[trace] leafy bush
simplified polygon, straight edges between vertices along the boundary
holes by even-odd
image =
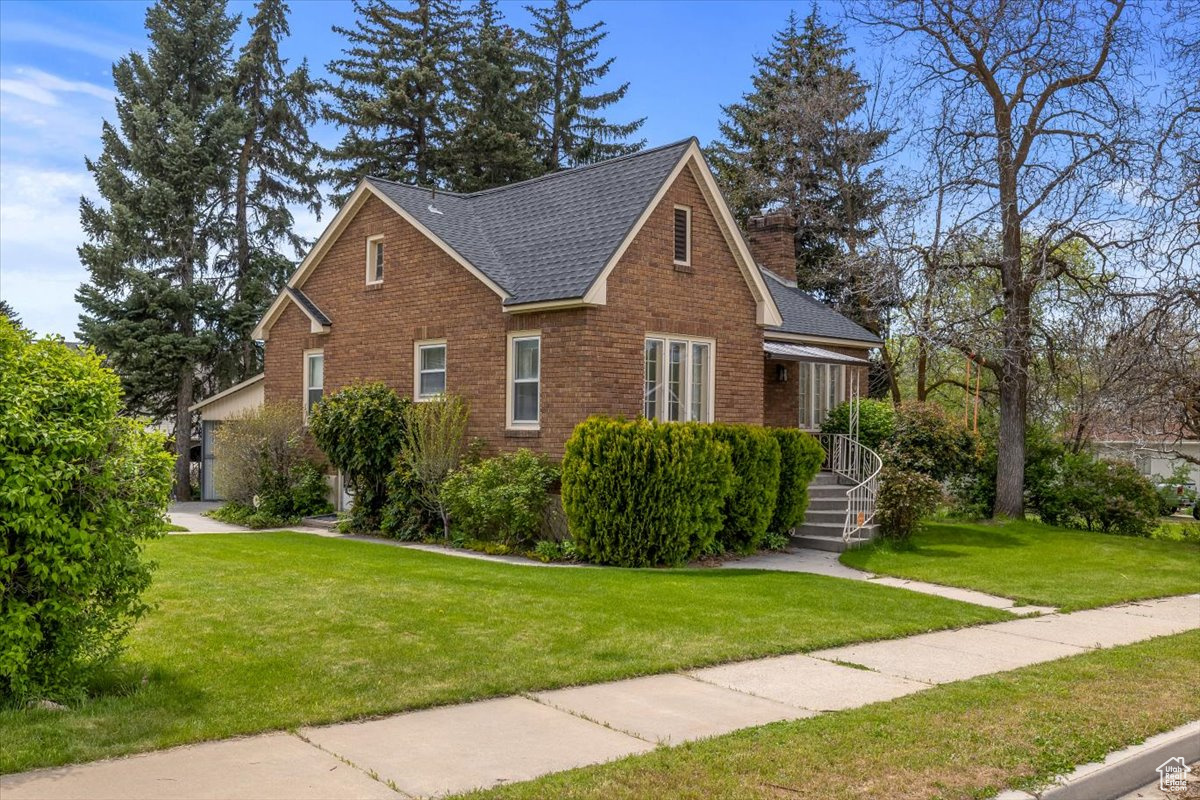
[[[769,527],[770,531],[781,534],[786,534],[803,523],[808,503],[808,486],[819,471],[825,457],[824,451],[816,438],[803,431],[793,428],[773,428],[768,430],[779,444],[781,453],[779,487],[777,494],[775,508]]]
[[[461,468],[446,479],[443,490],[452,525],[460,534],[486,541],[498,541],[514,547],[533,541],[537,536],[548,497],[547,490],[557,478],[557,469],[544,457],[525,448]]]
[[[763,548],[767,550],[776,551],[782,551],[790,544],[790,536],[786,534],[769,531],[766,535],[763,542]]]
[[[381,516],[380,531],[388,537],[404,541],[421,541],[443,531],[440,518],[424,504],[418,492],[419,486],[404,454],[397,458],[393,471],[389,474],[386,493],[387,497]]]
[[[539,540],[533,550],[528,553],[530,557],[545,563],[554,562],[568,562],[577,560],[578,556],[573,543],[569,540],[558,541],[546,540]]]
[[[932,477],[921,472],[900,468],[885,462],[880,475],[880,486],[877,500],[875,521],[879,524],[881,534],[886,537],[902,541],[908,539],[918,528],[921,520],[935,511],[942,497],[942,484]]]
[[[896,408],[895,427],[891,436],[881,445],[880,454],[884,462],[902,470],[920,472],[940,482],[954,476],[970,472],[975,467],[976,453],[975,438],[963,424],[953,419],[939,406],[929,403],[905,403]]]
[[[1045,523],[1136,536],[1149,536],[1158,524],[1159,498],[1152,484],[1130,464],[1102,460],[1085,451],[1080,453],[1065,453],[1054,473],[1037,493],[1031,495],[1031,505]]]
[[[222,423],[216,431],[214,476],[218,492],[230,502],[210,516],[224,521],[256,528],[275,527],[294,523],[304,516],[329,512],[331,507],[327,500],[328,489],[320,469],[309,460],[299,406],[287,403],[272,403],[246,412]]]
[[[406,433],[406,410],[411,403],[381,383],[362,383],[349,386],[327,397],[314,408],[309,421],[310,430],[318,445],[332,464],[343,473],[354,499],[350,526],[351,530],[376,530],[380,527],[382,511],[387,499],[387,485],[395,459],[405,445]]]
[[[865,398],[860,401],[859,422],[859,442],[877,452],[883,443],[891,437],[895,429],[896,414],[891,402]],[[849,434],[851,402],[844,402],[834,407],[828,414],[821,427],[822,433],[832,433]]]
[[[460,397],[443,394],[432,400],[410,405],[406,412],[407,419],[405,445],[402,456],[411,472],[415,493],[430,511],[436,512],[442,520],[444,537],[450,538],[449,515],[443,491],[445,481],[458,466],[463,455],[465,437],[469,416],[466,402]]]
[[[721,528],[726,497],[735,485],[729,445],[719,441],[708,427],[697,424],[663,424],[642,419],[629,422],[595,416],[578,425],[566,445],[562,469],[562,500],[572,538],[580,555],[589,561],[626,566],[676,565],[688,561],[710,545]]]
[[[759,549],[768,529],[775,507],[780,484],[780,445],[774,436],[764,427],[738,424],[715,424],[710,426],[715,436],[729,446],[734,475],[733,486],[725,501],[723,526],[717,537],[718,544],[725,550],[746,553]]]
[[[148,608],[140,596],[150,582],[152,565],[142,558],[144,542],[163,533],[174,460],[160,434],[147,432],[143,423],[121,416],[121,381],[92,350],[73,351],[57,340],[38,340],[0,318],[0,538],[3,542],[0,568],[0,698],[6,703],[35,697],[68,700],[81,696],[94,669],[117,655],[125,635]]]

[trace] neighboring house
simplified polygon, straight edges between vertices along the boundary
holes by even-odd
[[[1186,466],[1193,484],[1200,487],[1200,463],[1181,458],[1179,454],[1185,454],[1200,461],[1200,441],[1169,437],[1155,437],[1141,436],[1129,433],[1110,433],[1099,434],[1093,444],[1097,454],[1107,458],[1132,462],[1141,474],[1152,479],[1169,478],[1179,466]]]
[[[483,439],[492,450],[528,447],[559,457],[574,426],[591,414],[817,427],[829,408],[864,387],[868,351],[881,343],[877,337],[807,296],[781,276],[794,271],[792,235],[782,215],[752,221],[748,239],[739,230],[694,139],[473,194],[448,193],[368,177],[358,185],[258,325],[253,336],[265,342],[265,400],[303,400],[306,410],[324,395],[356,381],[382,381],[418,401],[448,391],[470,402],[469,436]]]

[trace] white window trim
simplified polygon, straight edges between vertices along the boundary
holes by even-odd
[[[663,394],[658,404],[658,419],[664,422],[668,421],[666,390],[668,382],[670,342],[686,342],[683,370],[683,385],[684,389],[682,402],[685,420],[690,413],[692,401],[691,361],[693,344],[706,344],[709,348],[709,357],[707,381],[709,389],[709,400],[704,419],[695,421],[710,423],[714,421],[716,400],[715,366],[717,358],[717,343],[715,338],[679,335],[666,333],[649,332],[643,337],[642,360],[643,373],[642,383],[643,401],[641,415],[645,412],[645,377],[644,373],[645,361],[645,340],[659,340],[663,342],[661,359],[659,365],[659,379]]]
[[[673,207],[675,211],[682,210],[686,212],[685,234],[686,248],[686,256],[685,260],[674,259],[674,231],[675,215],[673,211],[672,215],[672,248],[673,264],[679,266],[691,266],[692,244],[692,207],[678,204]]]
[[[540,422],[542,406],[541,399],[541,388],[543,380],[542,369],[542,336],[540,329],[510,332],[507,335],[506,376],[505,380],[506,388],[506,428],[510,430],[540,430]],[[538,417],[536,421],[520,421],[514,420],[514,398],[515,344],[517,340],[535,339],[539,341],[538,354]]]
[[[421,352],[424,348],[441,346],[446,352],[445,365],[441,371],[445,377],[448,373],[448,349],[446,339],[414,340],[413,360],[414,368],[413,400],[417,402],[422,402],[434,399],[438,395],[422,395],[420,391],[421,384],[420,380],[422,371],[421,366]],[[439,370],[430,370],[431,373]]]
[[[303,383],[302,400],[303,421],[306,426],[309,420],[309,392],[311,388],[317,388],[311,386],[311,370],[310,357],[314,355],[320,355],[322,358],[322,398],[324,395],[324,357],[323,348],[304,350],[302,366]]]
[[[834,406],[839,405],[847,400],[846,386],[848,371],[848,365],[829,362],[798,362],[798,369],[808,371],[808,401],[807,405],[808,419],[798,419],[798,427],[803,430],[810,431],[818,431],[822,423],[813,424],[817,406],[817,387],[815,367],[819,365],[824,365],[828,371],[829,367],[840,368],[840,380],[836,381]],[[802,381],[797,380],[797,392],[799,392]],[[826,416],[831,411],[833,407],[825,407]],[[827,398],[821,401],[822,405],[827,402]]]
[[[375,244],[384,241],[385,236],[381,234],[366,237],[366,269],[365,273],[366,285],[375,285],[383,282],[383,278],[375,279]],[[386,258],[386,247],[385,249],[385,260]]]

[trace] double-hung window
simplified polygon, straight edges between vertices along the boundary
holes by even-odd
[[[647,336],[644,348],[644,385],[643,414],[646,418],[664,421],[692,421],[711,422],[713,417],[714,344],[713,340],[665,336]]]
[[[304,407],[304,416],[306,422],[316,404],[322,400],[323,393],[324,358],[322,349],[305,352],[304,361],[304,384],[305,388]]]
[[[384,237],[380,235],[368,237],[367,242],[366,267],[366,281],[367,285],[382,283],[384,276]]]
[[[508,371],[509,378],[508,393],[508,427],[513,428],[538,428],[540,421],[540,354],[541,336],[537,331],[509,334]]]
[[[419,342],[415,343],[415,376],[414,397],[418,400],[427,400],[446,392],[446,342],[441,340]]]

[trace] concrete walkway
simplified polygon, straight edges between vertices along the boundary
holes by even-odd
[[[742,559],[723,563],[722,568],[776,570],[817,574],[854,580],[860,580],[1008,611],[1019,616],[1026,616],[1053,613],[1057,609],[1050,607],[1017,604],[1014,600],[977,591],[906,579],[882,576],[848,567],[840,562],[837,553],[826,551],[806,549],[796,549],[784,552],[762,553]]]
[[[803,718],[899,697],[943,683],[999,672],[1089,651],[1200,628],[1200,594],[1063,614],[1054,614],[969,628],[654,676],[412,712],[384,718],[191,746],[115,760],[0,777],[0,794],[6,800],[97,798],[306,798],[436,797],[521,780],[779,720]]]

